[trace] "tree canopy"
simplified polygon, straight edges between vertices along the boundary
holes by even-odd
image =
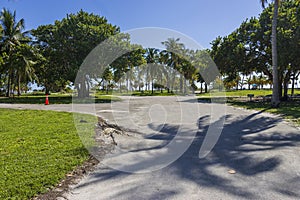
[[[212,48],[211,55],[225,77],[225,84],[230,85],[230,82],[235,81],[238,83],[241,75],[261,74],[273,83],[272,42],[272,29],[273,10],[274,4],[270,4],[260,15],[259,18],[253,18],[245,20],[237,29],[227,36],[216,38],[212,43]],[[299,72],[299,35],[299,28],[300,24],[299,17],[299,1],[282,1],[279,8],[277,31],[278,66],[279,86],[279,95],[286,98],[287,94],[289,81],[293,78],[298,76]],[[282,95],[282,87],[283,85],[284,91]]]
[[[41,25],[34,30],[25,32],[24,19],[16,21],[16,13],[4,8],[0,15],[0,30],[1,34],[0,43],[0,87],[9,97],[16,90],[19,96],[22,91],[26,91],[29,82],[34,82],[44,87],[46,93],[64,90],[69,85],[73,85],[79,97],[88,97],[90,88],[96,88],[108,91],[113,89],[121,91],[140,90],[149,90],[153,93],[155,89],[163,91],[185,93],[190,85],[194,90],[200,85],[201,91],[204,83],[206,93],[215,80],[223,80],[226,88],[230,89],[234,88],[239,89],[247,85],[250,90],[252,84],[256,84],[262,87],[267,84],[274,85],[274,57],[272,52],[274,48],[273,34],[272,27],[274,27],[274,2],[266,6],[259,17],[247,19],[235,30],[227,36],[217,37],[213,42],[210,50],[193,50],[186,48],[179,38],[166,38],[162,43],[165,49],[145,48],[130,42],[130,35],[121,32],[118,26],[110,24],[105,17],[86,12],[82,10],[74,14],[68,14],[61,20],[57,20],[52,24]],[[300,66],[299,50],[300,40],[300,10],[299,1],[295,0],[283,1],[279,4],[276,28],[277,49],[278,53],[277,61],[279,96],[285,99],[288,94],[288,85],[290,81],[295,82],[299,76]],[[211,72],[214,60],[221,73],[221,77],[216,77]],[[87,71],[82,74],[80,70],[83,65]],[[88,60],[89,56],[94,56],[94,61]],[[260,1],[265,6],[268,1]]]

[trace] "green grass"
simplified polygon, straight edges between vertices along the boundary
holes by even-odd
[[[135,96],[170,96],[179,95],[175,93],[168,93],[167,90],[163,90],[163,92],[159,91],[154,91],[152,94],[152,91],[147,91],[139,92],[137,91],[130,93],[130,95]],[[127,94],[122,94],[125,95]]]
[[[255,97],[262,96],[271,95],[273,90],[267,89],[264,90],[246,90],[230,91],[226,91],[226,99],[229,104],[236,106],[242,107],[247,109],[260,110],[264,110],[268,112],[281,115],[285,118],[293,122],[298,126],[300,126],[300,101],[294,101],[282,102],[279,108],[271,108],[270,102],[250,102],[247,96],[249,94],[254,94]],[[226,101],[221,97],[225,95],[220,92],[211,92],[213,93],[201,94],[198,97],[199,102],[211,102],[213,97],[214,102],[218,102],[220,100],[221,103]],[[300,89],[295,89],[295,94],[300,94]]]
[[[167,90],[163,90],[163,92],[162,92],[159,90],[154,90],[153,94],[151,90],[145,91],[129,91],[123,90],[123,91],[121,94],[120,92],[116,90],[117,91],[110,91],[109,90],[108,95],[123,96],[168,96],[179,95],[176,93],[168,93]],[[105,91],[97,91],[96,94],[98,96],[103,95],[107,95]]]
[[[66,174],[85,161],[89,156],[88,152],[84,147],[78,135],[74,124],[74,120],[71,113],[48,111],[19,110],[5,109],[0,109],[0,199],[30,199],[38,194],[46,192],[50,188],[56,185],[64,178]],[[90,134],[94,131],[95,117],[88,115],[81,115],[88,123],[81,123],[81,131]]]
[[[69,104],[73,102],[74,100],[74,103],[109,103],[113,101],[118,101],[121,99],[117,97],[109,95],[100,95],[92,96],[83,100],[75,98],[73,100],[71,94],[52,94],[48,96],[50,104]],[[45,95],[43,94],[33,95],[27,94],[29,95],[23,95],[19,97],[10,98],[4,97],[0,97],[0,103],[10,103],[31,104],[44,104],[45,102]]]
[[[264,96],[272,94],[272,91],[270,90],[240,90],[236,91],[228,91],[226,92],[226,96],[239,96],[244,97],[248,95],[249,94],[254,94],[254,96]]]
[[[267,112],[268,112],[281,115],[285,118],[292,121],[293,122],[298,126],[300,126],[300,102],[298,101],[283,102],[281,103],[279,108],[271,108],[270,103],[271,102],[244,102],[233,100],[235,101],[229,101],[229,104],[236,106],[242,107],[247,109],[260,110],[264,110]]]
[[[264,96],[272,94],[272,90],[268,89],[265,89],[261,90],[237,90],[227,91],[225,92],[227,97],[247,97],[248,94],[254,94],[255,97],[260,96]],[[217,96],[220,94],[222,96],[224,95],[224,91],[223,93],[217,92],[211,92],[213,93],[199,94],[200,97],[204,97]],[[295,94],[300,94],[300,89],[295,89]]]

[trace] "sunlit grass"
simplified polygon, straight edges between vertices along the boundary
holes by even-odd
[[[248,109],[260,110],[264,110],[268,112],[281,115],[285,118],[293,122],[298,126],[300,126],[300,104],[299,100],[297,101],[289,101],[281,103],[279,108],[271,108],[271,105],[269,101],[263,101],[263,98],[256,99],[256,97],[261,97],[272,94],[272,90],[268,89],[269,90],[244,90],[230,91],[226,91],[226,100],[228,104],[241,107]],[[213,93],[200,94],[198,98],[199,102],[218,102],[218,98],[221,99],[224,97],[225,92],[214,91]],[[250,102],[250,98],[247,98],[248,94],[252,94],[255,95],[253,99],[258,101]],[[300,94],[300,89],[295,89],[295,94]]]
[[[105,91],[97,91],[96,95],[105,95],[105,94],[117,96],[171,96],[178,95],[177,93],[171,92],[169,90],[169,94],[167,90],[155,90],[154,89],[153,94],[151,90],[143,91],[127,91],[125,90],[121,92],[117,90],[113,91],[109,91],[107,94]]]
[[[109,103],[113,101],[119,101],[120,99],[119,97],[111,95],[98,94],[94,95],[92,94],[90,98],[80,99],[79,99],[75,96],[73,99],[72,94],[64,94],[54,93],[48,96],[48,97],[50,104],[60,104],[81,103]],[[46,98],[45,94],[39,94],[41,93],[37,94],[26,94],[22,95],[19,97],[17,96],[13,98],[1,97],[0,98],[0,103],[10,103],[31,104],[44,104],[45,102],[45,98]]]
[[[59,181],[63,179],[67,173],[71,171],[77,166],[83,163],[89,156],[88,152],[83,145],[78,135],[74,124],[74,120],[71,113],[48,111],[18,110],[4,109],[0,109],[0,199],[28,199],[38,194],[46,192],[48,188],[55,186]],[[95,122],[95,117],[88,115],[82,115],[87,123],[81,124],[81,135],[84,131],[88,135],[93,134]]]
[[[224,96],[224,92],[225,93],[227,97],[247,97],[248,94],[254,94],[255,97],[262,96],[270,95],[272,94],[272,90],[268,89],[264,89],[262,90],[235,90],[223,92],[215,91],[211,91],[213,92],[203,94],[199,94],[200,97],[220,96]],[[300,89],[295,89],[294,93],[296,94],[300,94]],[[290,90],[289,93],[290,95]]]

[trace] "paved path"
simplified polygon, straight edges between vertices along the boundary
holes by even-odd
[[[66,195],[69,200],[87,199],[91,200],[102,199],[300,199],[300,131],[288,124],[279,117],[262,112],[250,111],[226,106],[226,114],[223,107],[216,104],[197,103],[190,97],[179,99],[172,97],[137,97],[135,98],[128,98],[123,101],[110,104],[97,104],[94,108],[89,105],[74,105],[73,110],[89,113],[95,113],[118,125],[132,130],[136,134],[125,141],[123,136],[116,139],[122,142],[118,145],[122,149],[131,151],[134,155],[120,154],[115,160],[109,157],[101,162],[95,171],[87,176]],[[215,125],[216,135],[225,119],[221,136],[213,149],[205,158],[199,159],[199,149],[205,142],[205,136],[210,127]],[[65,111],[72,111],[72,105],[10,105],[0,104],[0,107],[6,107],[38,109],[49,109]],[[180,152],[191,142],[181,156],[168,166],[162,167],[169,162],[168,157],[177,157],[176,153]],[[175,147],[167,147],[174,141]],[[113,169],[104,164],[106,164],[118,169]],[[132,170],[139,173],[128,173]]]

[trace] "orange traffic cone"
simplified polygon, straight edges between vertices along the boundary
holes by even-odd
[[[47,95],[46,93],[46,96],[45,105],[49,105],[48,93]]]

